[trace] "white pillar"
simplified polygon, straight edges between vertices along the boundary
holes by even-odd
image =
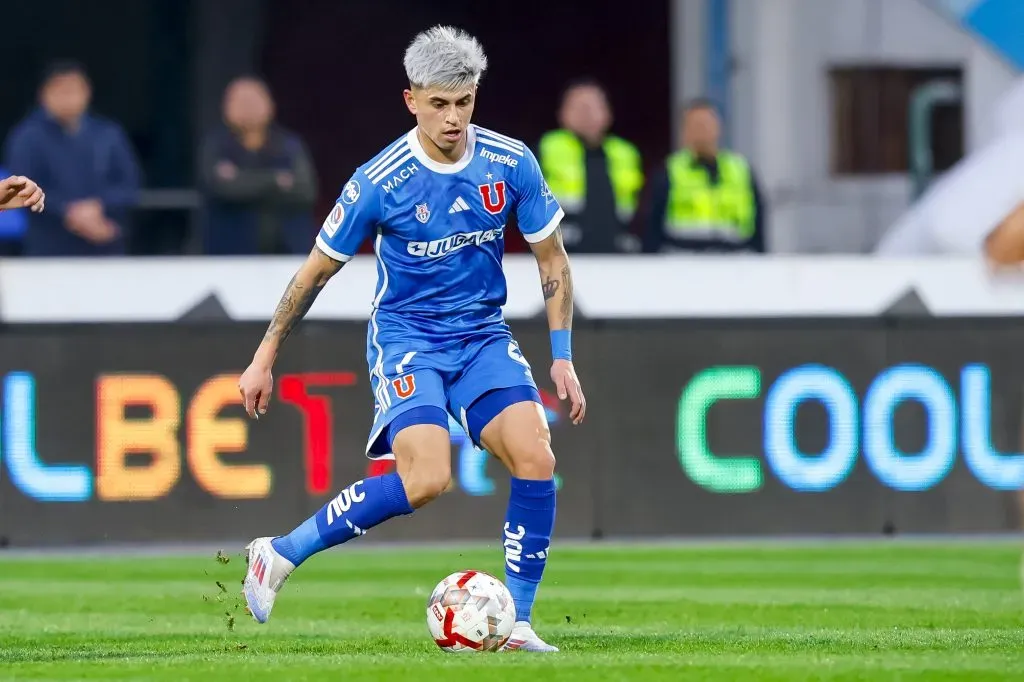
[[[672,111],[671,138],[674,149],[679,144],[678,135],[678,123],[682,108],[687,100],[703,95],[705,87],[705,34],[706,0],[671,0],[670,12],[671,32],[671,89]]]
[[[733,28],[733,51],[736,56],[737,70],[735,74],[733,112],[734,147],[751,159],[769,203],[767,228],[770,250],[785,252],[793,250],[798,212],[794,204],[781,205],[778,196],[801,185],[801,122],[809,114],[802,110],[797,82],[803,75],[797,49],[808,37],[800,34],[799,18],[806,5],[805,0],[734,0],[732,12]]]

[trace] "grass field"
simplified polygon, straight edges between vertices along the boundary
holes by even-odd
[[[227,564],[213,556],[34,558],[0,558],[0,680],[232,680],[289,682],[303,680],[427,680],[439,677],[477,682],[505,680],[786,680],[1024,680],[1024,598],[1021,587],[1021,549],[1011,544],[875,544],[655,546],[601,545],[555,549],[534,618],[540,633],[563,649],[560,654],[444,654],[427,637],[423,603],[435,583],[454,569],[477,568],[501,575],[501,560],[494,549],[337,550],[311,559],[289,582],[268,625],[259,627],[246,615],[237,598],[244,563],[236,552]]]

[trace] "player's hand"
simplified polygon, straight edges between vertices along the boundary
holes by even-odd
[[[45,206],[45,195],[41,188],[34,181],[24,176],[12,176],[0,181],[0,208],[8,208],[25,207],[34,212],[41,212]]]
[[[266,413],[273,390],[273,379],[270,367],[261,363],[253,362],[243,373],[239,380],[239,389],[246,412],[251,418],[258,419],[260,414]]]
[[[12,208],[16,202],[14,200],[20,188],[19,179],[18,175],[0,179],[0,207],[8,208]]]
[[[555,385],[558,397],[562,400],[568,399],[571,403],[570,418],[574,425],[582,424],[586,411],[586,401],[578,378],[573,365],[571,361],[558,359],[553,362],[550,375]]]
[[[22,206],[28,208],[33,212],[39,213],[43,211],[45,207],[45,194],[42,189],[32,180],[21,175],[18,180],[23,181],[23,185],[17,195],[21,200]]]

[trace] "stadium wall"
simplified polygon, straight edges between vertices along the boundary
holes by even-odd
[[[833,103],[829,91],[829,69],[836,67],[869,66],[950,66],[963,68],[965,153],[972,151],[994,138],[995,105],[1014,82],[1017,72],[992,49],[920,0],[731,0],[731,22],[733,58],[731,124],[733,146],[750,157],[763,183],[771,215],[769,235],[773,253],[839,252],[867,252],[910,203],[911,186],[906,174],[843,176],[831,175]]]
[[[1020,530],[1020,493],[1024,483],[1024,369],[1018,353],[1024,342],[1022,319],[882,319],[584,320],[577,324],[575,357],[591,405],[586,425],[570,427],[563,406],[546,394],[561,484],[558,532],[563,537],[608,536],[990,532]],[[278,365],[273,409],[257,422],[246,420],[238,403],[237,377],[263,324],[239,323],[9,326],[0,337],[0,543],[12,546],[231,540],[288,530],[352,480],[376,471],[362,455],[372,408],[365,368],[365,325],[357,322],[311,322],[293,336]],[[453,489],[433,506],[370,532],[365,541],[495,538],[505,509],[504,476],[498,464],[468,444],[453,424]],[[513,327],[544,388],[549,342],[544,323],[521,319]]]

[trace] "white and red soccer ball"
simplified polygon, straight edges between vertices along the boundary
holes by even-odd
[[[431,636],[439,647],[448,652],[497,651],[508,641],[517,617],[513,598],[504,584],[497,578],[485,572],[469,570],[451,574],[436,586],[427,603],[427,623]]]

